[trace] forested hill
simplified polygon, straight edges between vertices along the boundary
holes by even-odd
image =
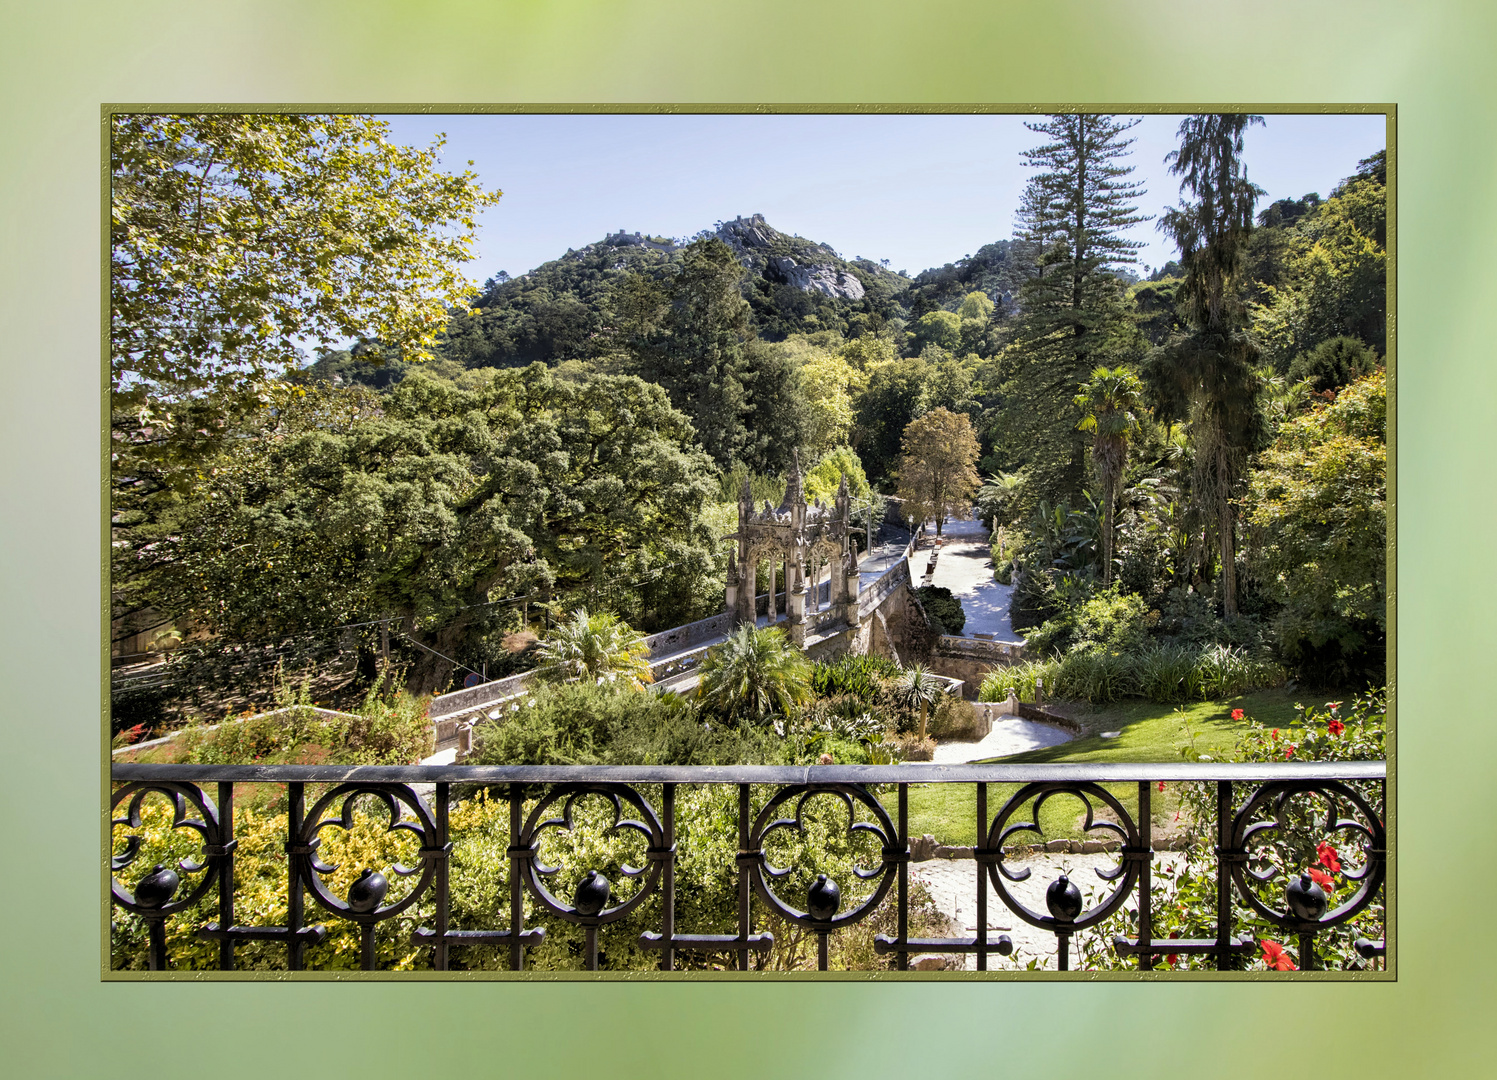
[[[1032,247],[1019,240],[1001,240],[980,247],[976,253],[942,267],[924,270],[913,279],[904,300],[913,319],[933,310],[954,310],[966,295],[974,291],[982,291],[994,301],[1001,316],[1016,312],[1020,287],[1027,276],[1032,275],[1036,254]]]
[[[538,362],[552,364],[586,355],[589,341],[608,323],[610,289],[624,275],[632,272],[660,278],[679,264],[685,240],[620,231],[512,279],[502,274],[487,282],[475,315],[453,319],[443,354],[466,367],[506,367]],[[868,259],[846,259],[827,245],[778,231],[757,214],[720,223],[690,239],[713,237],[727,244],[747,270],[743,285],[755,333],[765,340],[781,340],[790,333],[829,329],[843,333],[880,328],[889,318],[904,315],[899,299],[911,281]]]

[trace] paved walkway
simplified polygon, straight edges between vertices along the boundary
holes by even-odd
[[[874,546],[859,556],[860,588],[865,588],[884,573],[900,556],[908,545],[912,534],[901,527],[882,522],[876,532]],[[912,560],[911,567],[913,577],[914,566]]]
[[[957,764],[990,759],[1061,744],[1074,738],[1073,734],[1053,725],[1006,715],[995,721],[988,736],[979,741],[945,741],[938,743],[932,759],[934,763]]]
[[[994,582],[990,556],[990,534],[981,522],[973,520],[959,521],[947,521],[943,529],[943,540],[931,585],[949,589],[961,602],[967,618],[962,636],[991,635],[996,641],[1022,641],[1013,628],[1009,614],[1013,588]],[[911,562],[912,577],[917,584],[921,581],[932,547],[919,548]]]

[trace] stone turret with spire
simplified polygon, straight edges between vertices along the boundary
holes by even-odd
[[[804,479],[797,449],[792,451],[791,468],[787,471],[784,495],[778,508],[766,502],[762,509],[756,506],[747,477],[739,496],[739,523],[736,550],[731,554],[725,600],[737,624],[756,622],[761,605],[772,624],[783,619],[797,644],[803,642],[810,617],[816,614],[820,628],[835,625],[808,592],[808,584],[814,590],[822,567],[829,573],[829,603],[848,619],[855,618],[857,589],[857,556],[851,538],[851,500],[846,475],[842,477],[834,504],[807,507]],[[785,594],[782,604],[775,595],[782,570]],[[761,585],[769,595],[760,597]]]

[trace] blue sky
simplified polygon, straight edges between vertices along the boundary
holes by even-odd
[[[683,237],[735,216],[762,212],[773,227],[830,245],[844,256],[889,260],[890,269],[915,272],[960,259],[985,243],[1010,237],[1021,192],[1032,170],[1022,165],[1021,152],[1042,142],[1017,116],[971,115],[664,115],[481,116],[420,114],[387,117],[395,141],[427,147],[439,131],[447,134],[443,165],[461,169],[469,159],[485,186],[505,192],[499,204],[484,213],[470,275],[479,282],[503,270],[515,276],[620,229]],[[1244,156],[1250,178],[1268,192],[1263,202],[1315,192],[1325,197],[1360,161],[1385,146],[1385,118],[1380,115],[1268,115],[1264,126],[1249,129]],[[1178,184],[1162,161],[1175,144],[1180,116],[1152,115],[1133,129],[1132,163],[1148,190],[1138,202],[1142,212],[1155,215],[1178,200]],[[1177,254],[1151,222],[1134,228],[1133,238],[1145,243],[1139,263],[1158,266]]]

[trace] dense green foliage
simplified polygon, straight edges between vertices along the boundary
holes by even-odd
[[[376,404],[365,392],[300,387],[217,458],[167,533],[145,546],[115,548],[116,575],[145,601],[219,634],[253,640],[383,617],[436,652],[422,652],[409,673],[413,692],[442,689],[453,668],[442,656],[460,659],[493,629],[487,602],[538,588],[577,593],[618,580],[645,579],[614,602],[647,624],[666,611],[669,625],[694,615],[704,580],[716,576],[715,545],[699,520],[700,506],[712,489],[709,468],[684,417],[671,409],[661,389],[627,377],[595,376],[581,382],[559,380],[537,367],[494,372],[479,390],[425,378],[408,379]]]
[[[922,586],[915,591],[934,633],[957,635],[962,634],[966,621],[966,616],[960,600],[948,588],[933,586]]]
[[[761,629],[745,624],[730,634],[727,640],[710,652],[703,664],[699,693],[705,707],[729,723],[754,725],[778,716],[782,720],[794,716],[811,697],[811,664],[790,642],[781,629],[770,627]]]
[[[386,142],[387,124],[360,115],[226,114],[124,114],[114,117],[111,135],[111,357],[116,406],[154,417],[181,394],[242,390],[296,365],[298,339],[370,338],[418,354],[433,345],[448,305],[465,296],[468,288],[455,268],[469,255],[477,213],[499,197],[482,191],[473,172],[448,173],[436,167],[440,144],[425,152]]]
[[[982,483],[975,467],[981,450],[968,417],[939,406],[911,422],[906,429],[899,463],[898,494],[904,501],[905,517],[920,525],[934,519],[938,538],[947,519],[965,519],[971,511],[971,499]]]
[[[1037,681],[1043,684],[1045,697],[1104,703],[1135,696],[1166,704],[1188,701],[1216,700],[1282,684],[1284,671],[1271,660],[1256,656],[1244,648],[1220,644],[1199,646],[1165,640],[1133,643],[1121,648],[1091,646],[1076,648],[1062,656],[993,669],[985,678],[979,690],[979,701],[1003,701],[1012,689],[1021,700],[1035,701]]]
[[[1271,597],[1281,606],[1275,620],[1280,652],[1301,677],[1322,685],[1383,681],[1387,623],[1386,554],[1386,379],[1379,371],[1351,385],[1332,403],[1287,423],[1262,458],[1251,482],[1249,519],[1258,536],[1253,550],[1255,570]]]
[[[787,753],[786,745],[765,729],[706,721],[693,702],[671,692],[646,692],[588,682],[542,686],[518,701],[508,713],[475,728],[475,750],[466,762],[474,764],[689,764],[780,763]]]
[[[607,611],[591,615],[580,607],[565,621],[552,628],[538,647],[539,670],[547,677],[566,680],[579,679],[592,682],[620,679],[637,686],[654,681],[648,662],[649,648],[644,637]]]

